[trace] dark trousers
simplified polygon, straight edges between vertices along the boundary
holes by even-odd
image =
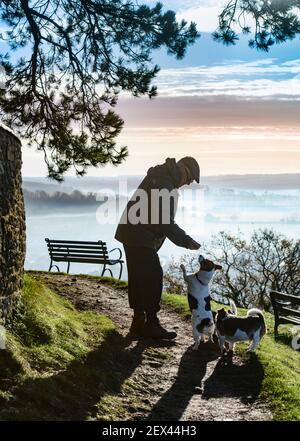
[[[148,316],[154,315],[160,308],[160,303],[163,285],[163,273],[157,252],[151,248],[143,247],[132,247],[124,245],[128,271],[128,290],[129,304],[132,309],[146,312]]]

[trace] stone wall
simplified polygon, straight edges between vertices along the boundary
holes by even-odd
[[[23,283],[23,270],[25,255],[25,217],[23,196],[21,182],[21,141],[13,134],[11,130],[0,124],[0,324],[4,324],[7,316],[17,303],[20,295]]]

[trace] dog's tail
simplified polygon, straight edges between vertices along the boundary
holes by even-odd
[[[230,311],[232,315],[237,316],[238,312],[237,309],[235,302],[231,299],[229,299],[229,300],[231,311]]]
[[[181,263],[180,267],[183,273],[183,277],[185,281],[187,277],[187,274],[185,266],[182,264]]]
[[[249,316],[255,317],[259,317],[261,320],[262,326],[261,324],[260,335],[261,338],[265,335],[267,331],[265,321],[264,316],[262,311],[256,308],[253,308],[247,311],[247,317],[251,317]]]
[[[247,317],[252,316],[258,316],[263,318],[263,314],[262,311],[256,308],[252,308],[247,311]]]

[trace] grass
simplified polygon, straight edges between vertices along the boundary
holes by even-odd
[[[112,277],[104,277],[87,275],[83,274],[79,274],[78,277],[83,278],[93,278],[99,280],[99,282],[104,283],[102,284],[107,284],[115,288],[120,289],[127,289],[128,283],[125,281],[116,279]]]
[[[104,277],[86,274],[80,274],[72,275],[62,272],[59,273],[60,275],[69,276],[67,275],[77,278],[95,279],[104,284],[108,284],[115,288],[120,289],[126,289],[128,285],[129,284],[125,281],[116,279],[117,278],[102,276]],[[48,274],[48,271],[43,271],[27,270],[26,272],[30,277],[30,273],[31,274],[35,275],[40,273],[43,274]]]
[[[77,312],[71,303],[52,292],[42,284],[26,275],[22,303],[14,316],[6,326],[6,350],[0,351],[0,420],[59,420],[114,419],[123,414],[124,410],[118,396],[126,379],[119,368],[119,363],[123,363],[122,355],[125,345],[124,339],[115,330],[114,324],[106,316],[90,312]]]
[[[268,333],[263,339],[256,351],[256,357],[263,369],[264,375],[259,396],[268,403],[272,411],[274,420],[296,421],[300,421],[300,352],[292,349],[291,344],[291,327],[287,326],[280,326],[280,334],[276,339],[273,332],[274,323],[272,314],[265,313],[265,316]],[[164,293],[162,301],[165,305],[187,318],[190,317],[190,313],[186,297],[184,296]],[[246,343],[237,344],[237,352],[246,362],[250,355],[245,353]],[[239,308],[239,315],[245,315],[247,310]],[[213,302],[211,307],[215,310],[218,309],[219,305]]]
[[[129,406],[146,410],[150,406],[135,398],[133,389],[139,386],[130,379],[132,372],[131,359],[126,347],[126,340],[116,332],[114,325],[107,317],[91,312],[78,312],[71,303],[55,294],[44,285],[31,278],[29,274],[25,276],[24,292],[21,306],[6,327],[7,350],[0,352],[0,420],[109,420],[124,419]],[[281,335],[275,340],[273,333],[273,318],[271,314],[265,313],[268,331],[256,352],[257,360],[265,373],[261,384],[260,395],[270,406],[274,420],[300,421],[300,354],[290,347],[291,337],[290,326],[280,326]],[[163,293],[163,304],[189,319],[190,315],[186,297]],[[96,276],[98,280],[119,289],[125,289],[128,284],[108,277],[101,278]],[[149,350],[147,355],[163,362],[168,362],[168,354],[154,349]],[[246,344],[239,344],[237,351],[246,364],[250,356],[245,353]],[[242,309],[238,309],[241,315],[247,313]],[[217,310],[218,304],[212,303],[213,308]],[[92,277],[82,275],[73,277]],[[129,398],[124,402],[124,395]]]

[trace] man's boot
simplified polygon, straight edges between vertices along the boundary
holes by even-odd
[[[168,331],[164,328],[161,325],[158,318],[157,317],[153,318],[147,318],[143,331],[143,336],[148,338],[161,339],[166,339],[171,340],[176,338],[177,337],[177,333],[173,331]]]
[[[146,317],[144,312],[142,311],[134,310],[134,314],[132,322],[130,328],[130,332],[132,335],[136,335],[141,336],[143,335],[144,326],[146,321]]]

